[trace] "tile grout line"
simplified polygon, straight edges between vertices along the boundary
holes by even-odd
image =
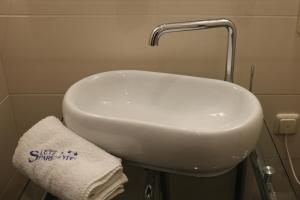
[[[254,95],[261,96],[300,96],[300,94],[299,93],[291,94],[284,94],[280,93],[276,94],[268,94],[258,93],[254,93]]]
[[[137,14],[135,14],[125,13],[120,15],[129,16],[141,16],[139,15],[153,16],[157,17],[158,16],[176,16],[191,17],[195,16],[200,17],[198,16],[207,17],[219,17],[223,16],[236,18],[297,18],[297,14],[293,15],[229,15],[207,14],[203,15],[195,14],[156,14],[152,13],[154,14],[135,13]],[[25,18],[46,17],[95,17],[118,17],[120,16],[116,13],[112,13],[94,14],[83,14],[85,13],[79,14],[81,13],[75,14],[29,14],[31,13],[23,14],[1,14],[0,12],[0,18],[7,18],[11,17],[20,18]]]
[[[65,91],[64,93],[10,93],[9,97],[10,96],[60,96],[65,95]],[[291,94],[285,94],[279,93],[271,94],[255,93],[254,94],[254,95],[259,96],[300,96],[300,94],[299,93]]]
[[[9,95],[13,97],[18,96],[62,96],[66,93],[16,93],[15,94],[11,94]]]

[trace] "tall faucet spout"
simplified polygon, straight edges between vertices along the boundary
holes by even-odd
[[[226,81],[233,82],[234,66],[235,53],[236,39],[236,30],[235,26],[232,21],[231,21],[227,19],[215,19],[211,20],[203,20],[197,21],[183,22],[163,24],[158,26],[152,31],[149,42],[149,45],[154,46],[158,46],[160,37],[165,33],[186,31],[197,30],[222,27],[227,29],[228,34],[227,53],[226,65],[225,76],[224,80]]]

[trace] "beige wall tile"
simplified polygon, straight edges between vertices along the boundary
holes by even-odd
[[[2,55],[4,47],[4,42],[6,33],[7,19],[9,19],[5,16],[0,14],[0,55]],[[0,6],[1,8],[1,4]]]
[[[249,70],[244,70],[245,68],[249,68],[253,63],[256,67],[254,85],[254,92],[257,94],[300,94],[300,80],[297,75],[300,71],[299,67],[300,63],[300,37],[296,34],[295,29],[296,18],[290,18],[256,17],[252,19],[250,18],[241,18],[233,19],[238,28],[238,33],[236,61],[236,68],[239,68],[244,75],[249,74]],[[239,80],[239,78],[244,76],[237,75],[236,76],[236,80],[245,82],[243,80]],[[278,27],[282,27],[279,30]]]
[[[297,21],[298,19],[297,26],[297,31],[300,36],[300,3],[299,5],[298,13],[298,17]]]
[[[7,98],[8,93],[7,89],[5,76],[1,61],[1,56],[0,59],[0,103],[6,96]]]
[[[269,133],[267,128],[264,124],[263,129],[260,138],[258,142],[258,150],[261,154],[263,159],[264,158],[271,158],[278,157],[278,152],[277,154],[276,148]]]
[[[32,17],[10,18],[9,22],[5,48],[3,55],[3,65],[6,67],[9,90],[12,94],[19,93],[63,93],[74,82],[90,74],[111,70],[120,69],[131,69],[156,70],[156,65],[155,50],[147,45],[150,32],[155,25],[151,16],[141,15],[143,16],[128,16],[118,17],[114,16],[92,17]]]
[[[291,183],[298,196],[300,195],[300,189],[298,184],[297,184],[295,179],[292,173],[290,165],[287,159],[286,159],[284,160],[283,161],[284,165],[287,170],[288,175],[289,179],[290,177]],[[299,180],[300,174],[300,159],[298,158],[292,160],[293,162],[293,167],[294,165],[295,172]]]
[[[289,0],[283,1],[277,0],[273,1],[267,0],[257,0],[253,1],[243,0],[217,0],[205,1],[189,0],[183,1],[177,0],[173,1],[169,0],[155,0],[151,1],[147,0],[101,0],[103,1],[89,0],[84,1],[82,0],[63,0],[59,2],[48,0],[1,0],[2,6],[1,13],[20,14],[98,14],[114,14],[118,15],[127,14],[165,14],[170,15],[174,14],[179,15],[193,14],[212,15],[229,15],[266,16],[272,16],[276,15],[281,16],[295,16],[297,13],[298,0]],[[10,1],[12,5],[8,5]]]
[[[300,80],[298,75],[300,72],[300,38],[296,33],[295,27],[296,21],[296,17],[231,17],[238,29],[237,42],[235,72],[235,82],[248,88],[250,67],[253,63],[256,67],[255,80],[255,93],[264,94],[300,94]],[[225,30],[219,29],[220,30],[205,30],[165,35],[162,39],[158,48],[159,54],[159,66],[164,71],[194,75],[198,75],[215,78],[223,78],[224,72],[226,53],[226,34]],[[158,24],[170,22],[198,19],[205,19],[205,16],[159,16]]]
[[[274,134],[276,127],[277,122],[276,118],[276,114],[281,113],[300,113],[300,95],[258,95],[259,100],[262,104],[264,111],[264,115],[272,136],[278,149],[279,149],[281,157],[286,159],[286,152],[285,150],[283,136],[279,136]],[[298,123],[298,130],[296,135],[289,136],[288,143],[289,147],[292,157],[299,158],[300,158],[300,145],[299,147],[300,139],[300,123]]]
[[[4,44],[3,41],[4,41],[4,37],[6,32],[5,33],[6,27],[6,22],[5,18],[2,18],[0,17],[0,103],[8,94],[6,80],[6,79],[3,66],[2,65],[2,52]],[[1,7],[3,3],[4,2],[0,0],[0,14],[1,16]]]
[[[3,14],[7,14],[9,10],[9,6],[10,0],[0,0],[0,15]]]
[[[14,121],[10,103],[8,97],[4,102],[0,104],[0,146],[1,150],[0,151],[1,163],[0,178],[1,176],[0,183],[0,194],[3,192],[12,176],[14,175],[15,171],[14,167],[13,167],[11,162],[13,153],[17,143],[17,135]]]
[[[27,178],[18,172],[16,172],[12,177],[5,190],[0,196],[0,199],[3,200],[19,200],[21,195],[22,195],[23,190],[28,180]]]
[[[222,29],[212,29],[214,30],[197,31],[168,34],[164,35],[160,40],[157,48],[158,54],[158,65],[160,70],[164,72],[182,74],[212,78],[223,79],[224,75],[226,58],[226,32]],[[158,24],[177,21],[181,17],[161,16],[160,15]],[[197,19],[197,17],[186,17],[182,20],[187,20]]]
[[[63,96],[61,95],[11,95],[11,101],[15,116],[15,121],[16,121],[18,133],[21,135],[36,123],[45,117],[51,115],[61,118],[62,114],[61,113],[62,100]]]
[[[226,35],[224,30],[210,30],[172,34],[163,37],[159,47],[153,49],[147,45],[149,34],[155,25],[166,22],[206,18],[202,16],[161,16],[157,17],[146,16],[126,16],[122,18],[112,16],[92,17],[22,17],[9,19],[8,30],[3,57],[3,64],[6,68],[9,91],[14,94],[23,93],[63,93],[72,83],[85,76],[90,74],[109,70],[122,69],[136,69],[160,71],[202,76],[222,79],[224,75],[226,44]],[[249,80],[249,69],[252,64],[256,65],[255,93],[264,94],[300,94],[300,79],[298,78],[300,61],[300,39],[295,30],[296,17],[271,17],[233,17],[233,21],[237,24],[238,32],[235,81],[241,85],[248,88]]]
[[[285,1],[277,0],[273,1],[267,0],[255,0],[251,1],[245,0],[212,0],[208,1],[188,0],[183,1],[179,0],[158,0],[158,14],[185,15],[193,14],[212,15],[232,15],[230,16],[237,15],[265,16],[270,15],[272,16],[277,15],[296,15],[298,2],[297,0],[289,0]]]
[[[62,0],[58,2],[49,0],[11,0],[11,4],[10,13],[13,14],[52,14],[67,15],[74,14],[87,15],[85,14],[94,15],[109,15],[140,14],[154,14],[156,11],[156,0],[151,1],[149,0],[103,0],[99,1],[95,0]]]

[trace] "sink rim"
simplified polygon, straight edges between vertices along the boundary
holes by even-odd
[[[73,112],[82,116],[86,117],[90,119],[97,119],[116,123],[126,123],[144,126],[149,127],[153,127],[165,130],[169,130],[177,132],[181,130],[186,134],[195,134],[208,135],[221,133],[222,134],[235,130],[242,129],[243,126],[252,122],[256,120],[257,116],[262,115],[262,108],[260,103],[254,95],[246,89],[234,83],[229,82],[221,80],[208,78],[185,75],[157,72],[138,70],[115,70],[111,71],[102,72],[88,76],[74,83],[66,92],[63,99],[63,108],[65,109],[66,107]],[[206,129],[184,128],[174,127],[170,125],[159,123],[149,122],[145,120],[140,120],[125,118],[106,116],[101,115],[94,113],[83,111],[78,107],[74,101],[72,101],[72,95],[77,92],[78,92],[78,88],[82,83],[93,80],[98,79],[104,76],[108,73],[127,73],[125,72],[136,73],[141,73],[154,74],[162,76],[170,76],[175,77],[197,81],[201,80],[216,83],[220,85],[226,84],[225,85],[238,90],[242,93],[248,97],[250,97],[250,101],[258,106],[253,106],[254,110],[251,111],[250,115],[242,121],[239,125],[231,126],[227,128],[217,129]]]

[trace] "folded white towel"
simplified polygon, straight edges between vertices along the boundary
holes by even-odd
[[[13,165],[35,182],[54,195],[62,199],[69,200],[102,200],[111,199],[124,191],[123,184],[127,181],[127,177],[124,175],[120,159],[113,156],[102,150],[98,147],[77,135],[65,127],[57,118],[50,116],[40,121],[30,129],[21,137],[19,141],[13,157]]]

